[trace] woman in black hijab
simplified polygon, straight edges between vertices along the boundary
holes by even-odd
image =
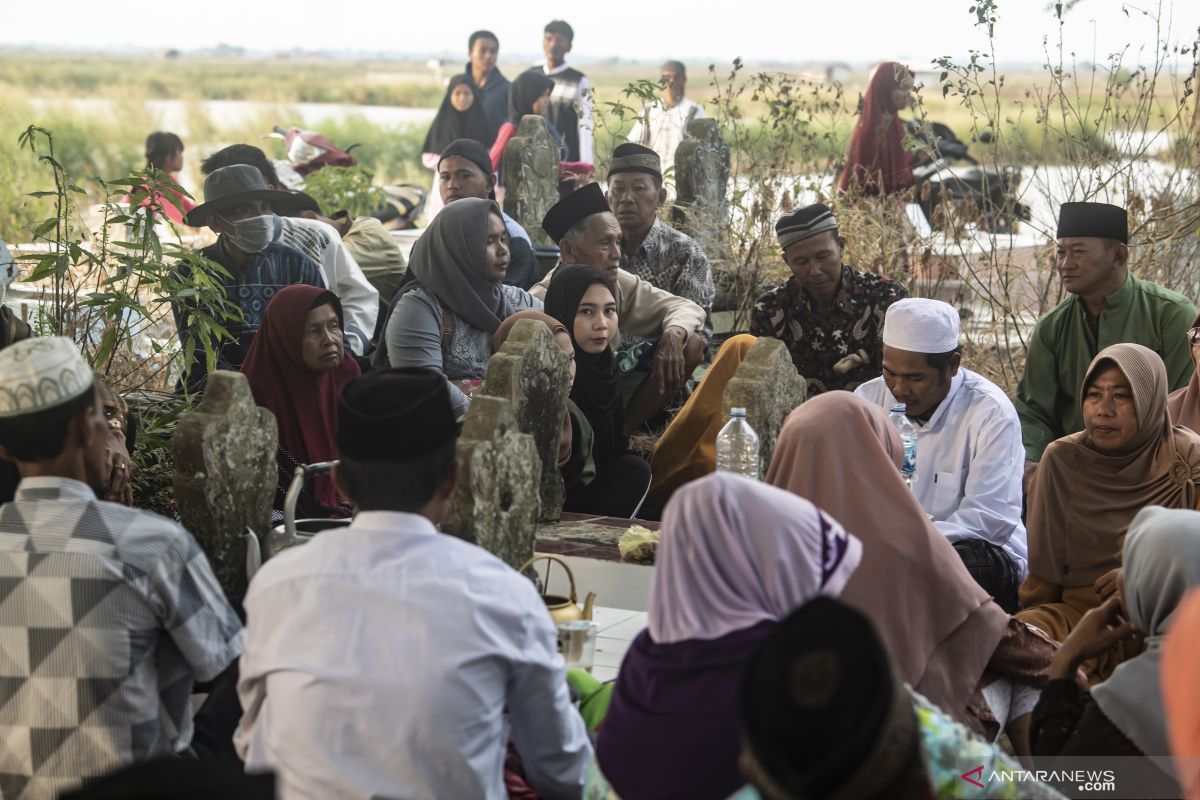
[[[490,152],[494,169],[499,170],[504,148],[509,139],[515,134],[523,117],[529,115],[544,116],[550,97],[555,85],[553,80],[540,71],[532,70],[521,74],[511,83],[509,106],[509,119],[500,128]],[[565,159],[568,152],[563,138],[547,117],[546,123],[549,130],[560,143],[561,152],[560,159]]]
[[[422,147],[422,160],[425,166],[434,171],[432,188],[428,196],[426,210],[426,220],[432,220],[443,206],[439,191],[437,170],[442,150],[457,139],[470,139],[478,142],[486,149],[490,147],[495,139],[478,96],[478,91],[468,75],[460,74],[451,78],[442,102],[428,132]]]
[[[623,433],[624,412],[616,357],[610,345],[619,335],[614,286],[602,272],[588,265],[559,266],[548,287],[545,299],[545,311],[566,326],[575,349],[577,372],[570,396],[583,419],[574,420],[577,439],[585,438],[588,430],[593,434],[590,448],[585,441],[573,441],[572,458],[586,459],[589,452],[594,463],[594,477],[587,479],[587,470],[577,475],[569,463],[563,474],[567,477],[565,510],[606,516],[629,517],[635,513],[649,486],[651,469],[644,460],[628,452],[628,439]]]

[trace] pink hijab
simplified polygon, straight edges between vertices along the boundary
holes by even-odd
[[[807,499],[843,521],[863,541],[864,562],[845,587],[841,599],[867,614],[898,666],[903,680],[950,713],[961,717],[1011,618],[977,585],[944,535],[935,529],[898,473],[902,452],[899,436],[883,410],[846,391],[832,391],[811,399],[788,415],[782,430],[765,480]]]
[[[768,620],[780,620],[817,595],[838,596],[863,557],[861,542],[811,503],[788,492],[729,473],[717,472],[678,488],[666,507],[649,598],[649,634],[657,645],[693,640],[712,640]]]

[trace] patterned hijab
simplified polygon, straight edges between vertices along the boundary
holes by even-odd
[[[666,507],[649,598],[649,633],[655,643],[666,644],[689,640],[712,640],[767,620],[778,620],[817,595],[837,596],[862,559],[862,543],[813,504],[775,487],[718,471],[679,488]]]
[[[1094,447],[1086,430],[1071,434],[1051,443],[1040,462],[1028,500],[1029,570],[1040,579],[1065,586],[1090,586],[1099,577],[1119,565],[1124,534],[1135,513],[1149,505],[1189,509],[1196,508],[1196,486],[1200,479],[1200,435],[1172,424],[1167,411],[1168,376],[1162,360],[1152,349],[1129,343],[1110,346],[1096,355],[1081,385],[1081,398],[1099,371],[1115,364],[1130,382],[1139,426],[1135,440],[1121,453],[1104,453]]]

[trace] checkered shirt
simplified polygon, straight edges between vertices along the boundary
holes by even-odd
[[[190,701],[194,681],[208,681],[220,674],[241,652],[242,628],[194,538],[178,524],[157,515],[98,500],[88,485],[64,478],[41,477],[22,480],[13,502],[0,506],[0,795],[8,800],[50,798],[90,777],[128,763],[188,748],[193,732]]]

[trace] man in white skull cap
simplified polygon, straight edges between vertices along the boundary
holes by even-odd
[[[953,545],[974,578],[1008,612],[1016,611],[1018,588],[1025,575],[1027,558],[1026,531],[1021,521],[1023,448],[1020,422],[1015,408],[1003,390],[979,374],[961,367],[958,311],[937,299],[911,298],[895,302],[886,312],[883,334],[882,376],[858,386],[856,394],[886,410],[901,403],[918,432],[914,494],[932,521]]]

